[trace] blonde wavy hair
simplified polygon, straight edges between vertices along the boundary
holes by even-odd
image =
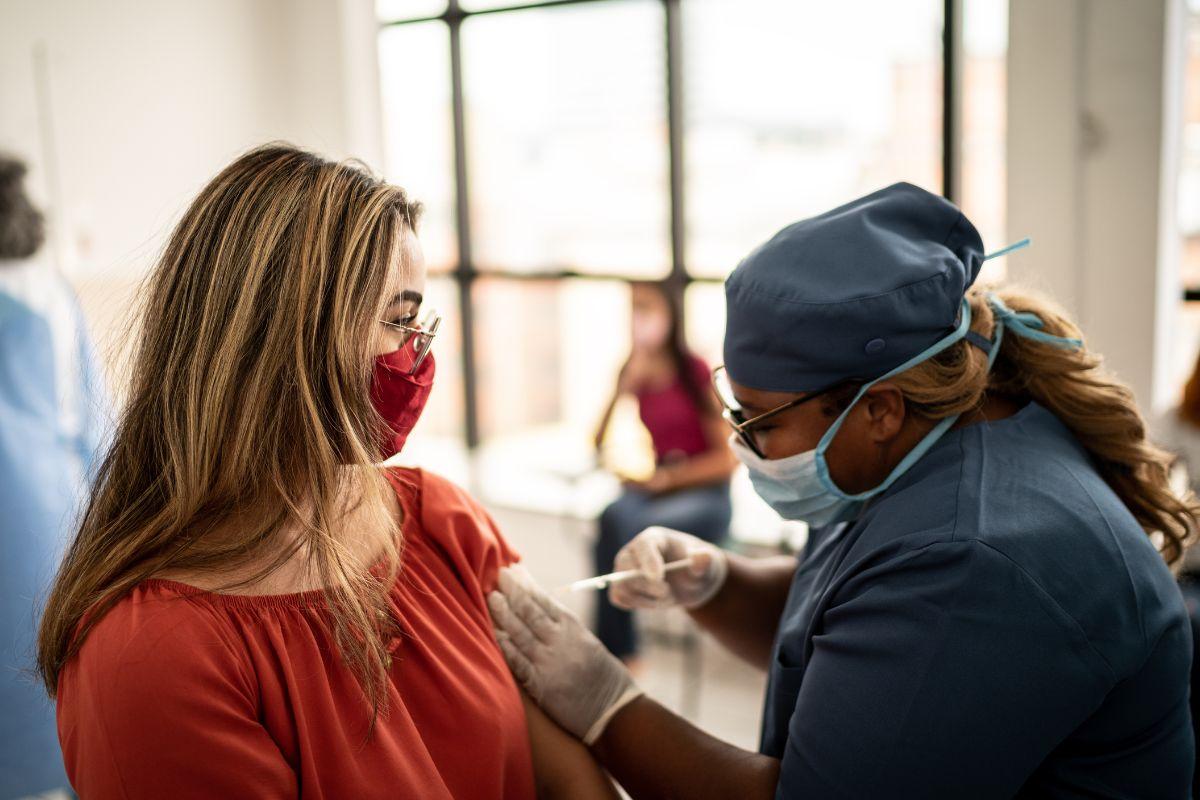
[[[375,719],[386,696],[385,593],[388,580],[365,572],[332,531],[353,508],[385,509],[386,478],[372,462],[383,423],[369,400],[369,384],[381,317],[396,277],[403,235],[414,229],[421,206],[356,162],[335,163],[285,144],[270,144],[240,156],[205,186],[178,223],[143,289],[144,306],[126,406],[75,535],[49,595],[40,624],[37,667],[48,693],[54,698],[61,673],[101,616],[141,581],[167,571],[246,577],[221,584],[232,591],[263,579],[301,552],[308,574],[323,587],[340,653],[360,682]],[[383,558],[390,579],[397,571],[399,543],[396,522],[380,511],[378,522],[394,532]]]
[[[1178,496],[1167,480],[1173,456],[1151,443],[1132,391],[1104,368],[1101,357],[1085,348],[1069,349],[1010,334],[1004,336],[995,362],[989,373],[986,353],[963,339],[938,355],[888,380],[903,392],[909,411],[932,421],[981,409],[986,393],[1038,402],[1067,426],[1092,457],[1099,472],[1155,543],[1169,565],[1175,565],[1195,536],[1200,507],[1193,495]],[[1014,287],[972,288],[966,295],[972,311],[971,329],[991,341],[997,321],[985,295],[990,291],[1016,313],[1031,312],[1044,321],[1043,331],[1054,336],[1083,339],[1079,329],[1058,305],[1039,294]]]

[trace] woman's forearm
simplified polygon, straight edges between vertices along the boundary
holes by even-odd
[[[621,784],[634,800],[656,800],[660,798],[743,798],[747,800],[766,800],[774,797],[779,773],[779,760],[741,749],[710,736],[647,697],[643,696],[633,701],[615,715],[592,749],[598,760]]]
[[[729,650],[750,663],[764,670],[769,666],[775,634],[784,609],[797,562],[793,556],[750,558],[728,553],[729,570],[725,583],[718,594],[701,607],[690,611],[692,617]]]
[[[660,467],[669,475],[668,487],[673,490],[709,485],[727,480],[732,476],[736,464],[725,452],[709,452],[669,466]]]

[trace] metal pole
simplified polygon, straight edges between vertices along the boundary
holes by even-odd
[[[480,444],[472,290],[475,275],[471,248],[470,211],[467,164],[462,63],[461,26],[463,18],[457,0],[450,0],[446,18],[449,31],[455,179],[455,208],[458,256],[456,275],[459,292],[459,304],[462,362],[465,437],[468,450],[474,450]]]
[[[944,16],[942,42],[942,194],[953,202],[958,202],[961,194],[959,181],[960,143],[961,134],[959,121],[960,85],[959,65],[961,50],[961,0],[944,0],[943,9]]]

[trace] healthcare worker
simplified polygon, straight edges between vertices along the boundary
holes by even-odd
[[[1019,292],[971,289],[985,255],[976,229],[951,203],[901,183],[784,229],[748,256],[726,282],[728,325],[724,348],[733,445],[760,495],[784,517],[807,521],[814,530],[802,561],[745,559],[667,528],[648,529],[627,546],[616,563],[647,574],[610,589],[614,602],[630,607],[680,604],[730,648],[770,672],[758,754],[710,738],[641,693],[622,666],[570,614],[519,572],[506,571],[490,601],[497,636],[515,675],[559,724],[582,739],[633,797],[819,798],[1188,797],[1195,755],[1188,704],[1191,639],[1183,603],[1168,567],[1194,532],[1198,507],[1168,489],[1165,455],[1149,444],[1131,392],[1105,372],[1072,323],[1050,303]],[[693,568],[664,574],[663,563],[687,557]]]
[[[67,280],[44,257],[45,224],[42,213],[34,206],[25,188],[26,165],[16,158],[0,154],[0,797],[6,800],[49,793],[69,786],[55,729],[55,709],[29,675],[35,662],[37,609],[45,597],[108,434],[108,405],[99,363],[77,297]]]

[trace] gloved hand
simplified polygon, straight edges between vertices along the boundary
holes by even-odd
[[[646,576],[632,578],[609,586],[609,598],[617,606],[628,609],[645,608],[659,608],[676,605],[694,609],[700,607],[718,593],[725,581],[728,571],[728,560],[723,550],[697,537],[667,528],[655,526],[645,529],[619,551],[615,559],[614,570],[640,570]],[[664,573],[664,564],[690,558],[692,565]]]
[[[520,566],[501,569],[499,577],[499,590],[488,595],[488,603],[496,630],[496,637],[512,673],[534,700],[562,727],[589,745],[596,741],[609,721],[622,707],[642,694],[625,667],[564,607],[539,588]]]

